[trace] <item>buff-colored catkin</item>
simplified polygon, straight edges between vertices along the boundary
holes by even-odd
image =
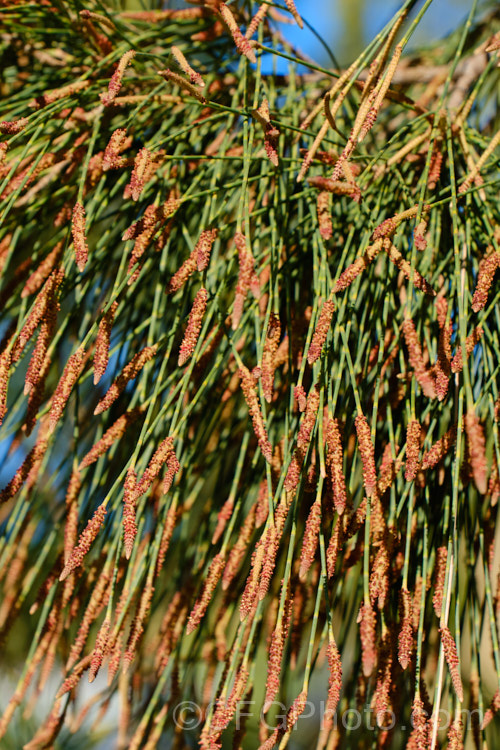
[[[435,380],[432,374],[427,368],[424,361],[423,354],[418,335],[413,321],[408,317],[404,322],[402,327],[405,340],[409,355],[410,364],[413,368],[416,380],[421,387],[423,392],[428,398],[432,399],[436,398],[436,389]]]
[[[485,494],[487,490],[487,471],[486,448],[484,429],[473,408],[467,410],[464,420],[470,458],[474,480],[477,488],[480,494]]]
[[[189,78],[192,84],[197,85],[202,88],[205,87],[205,83],[201,75],[191,67],[183,53],[176,45],[172,45],[170,49],[179,66],[183,71]]]
[[[264,396],[267,402],[271,403],[273,394],[274,376],[276,365],[276,355],[280,341],[281,333],[281,326],[279,317],[276,313],[271,313],[269,319],[268,327],[262,355],[261,379]]]
[[[243,312],[243,305],[250,289],[256,298],[259,293],[259,282],[255,273],[253,256],[247,245],[245,235],[237,231],[234,237],[234,242],[238,251],[239,268],[239,272],[235,295],[232,318],[232,329],[236,330],[240,322]]]
[[[384,240],[384,247],[390,260],[404,275],[409,280],[411,276],[411,264],[405,259],[400,251],[388,240]],[[421,274],[414,268],[413,271],[413,282],[414,286],[425,294],[434,297],[436,296],[436,292]]]
[[[318,188],[321,192],[320,194],[324,192],[331,194],[350,196],[354,200],[359,203],[361,199],[361,192],[359,186],[353,181],[343,182],[339,181],[335,181],[330,178],[317,175],[308,178],[308,183],[312,186]],[[351,169],[351,173],[352,181],[354,178]],[[344,169],[348,169],[347,165],[344,165]]]
[[[151,486],[174,449],[174,441],[173,437],[167,436],[161,442],[149,461],[148,465],[141,478],[137,483],[137,496],[144,494]]]
[[[393,78],[403,50],[403,46],[399,43],[395,48],[393,55],[389,64],[387,70],[378,90],[372,105],[362,125],[358,138],[358,142],[362,142],[371,128],[372,128],[385,97],[388,91]]]
[[[429,750],[431,741],[431,736],[429,718],[422,700],[419,693],[417,693],[412,704],[411,725],[413,728],[405,750]]]
[[[246,584],[240,599],[239,611],[240,613],[240,620],[243,622],[248,616],[252,609],[255,605],[257,600],[257,594],[259,587],[260,577],[266,552],[262,539],[260,539],[257,543],[252,554],[251,561],[251,569],[247,577]]]
[[[125,388],[128,382],[136,378],[147,362],[151,360],[156,354],[158,347],[157,345],[145,347],[133,357],[131,361],[127,364],[103,397],[100,400],[94,411],[95,416],[107,410],[119,397]]]
[[[358,414],[355,420],[355,427],[358,439],[359,449],[361,457],[363,470],[363,478],[367,497],[371,498],[376,488],[376,470],[375,463],[374,448],[372,440],[370,427],[366,418],[363,414]]]
[[[145,622],[150,609],[154,592],[154,588],[151,575],[149,575],[144,586],[136,612],[123,657],[123,670],[127,671],[135,656],[138,645],[144,631]]]
[[[194,252],[196,259],[196,263],[198,271],[202,272],[208,267],[212,248],[218,234],[218,230],[214,227],[213,229],[203,230],[200,235],[195,247]]]
[[[222,579],[222,590],[227,590],[240,568],[246,555],[247,548],[252,537],[255,526],[257,503],[254,503],[250,509],[242,525],[237,539],[228,556],[226,565]]]
[[[296,401],[300,412],[304,412],[306,407],[307,399],[307,395],[303,386],[304,385],[299,385],[294,387],[294,398]]]
[[[206,103],[206,98],[202,94],[199,86],[194,85],[189,81],[174,71],[168,68],[156,72],[160,75],[181,88],[202,103]]]
[[[419,466],[419,459],[421,427],[420,422],[416,419],[411,419],[407,425],[406,438],[406,462],[405,477],[406,481],[413,481],[416,477]]]
[[[118,169],[124,165],[124,158],[120,154],[130,145],[131,139],[127,136],[127,132],[125,128],[118,128],[113,131],[104,151],[102,165],[103,172],[106,172],[110,170]]]
[[[89,600],[79,624],[78,631],[69,649],[69,655],[65,667],[66,673],[76,663],[82,652],[85,646],[91,626],[102,610],[107,604],[109,600],[111,576],[109,568],[105,568],[98,577],[91,591]]]
[[[247,404],[252,421],[255,434],[257,438],[259,446],[264,457],[270,464],[272,460],[272,448],[268,436],[261,410],[257,392],[257,388],[255,379],[248,369],[243,364],[239,369],[239,375],[241,387]]]
[[[288,590],[285,600],[281,620],[278,618],[274,629],[271,635],[268,653],[268,660],[266,688],[262,712],[266,713],[272,705],[279,691],[281,681],[280,678],[284,649],[285,644],[289,633],[292,611],[293,599]]]
[[[62,267],[53,271],[38,294],[35,300],[31,311],[25,320],[11,350],[11,360],[13,364],[18,361],[27,343],[33,335],[39,324],[44,320],[48,320],[54,313],[57,305],[56,300],[59,288],[64,278],[64,270]]]
[[[97,675],[102,664],[108,644],[110,625],[110,620],[106,617],[101,626],[97,634],[94,648],[91,660],[88,680],[91,684]]]
[[[364,677],[369,677],[372,673],[375,667],[377,660],[376,629],[376,615],[374,610],[369,600],[362,605],[360,612],[360,633],[362,657],[362,668]]]
[[[335,714],[340,698],[340,694],[342,686],[342,665],[340,653],[333,637],[331,635],[327,649],[327,657],[329,669],[329,682],[327,699],[325,709],[325,715],[324,722],[327,727],[332,727]]]
[[[341,436],[337,419],[328,419],[325,432],[326,438],[327,448],[325,460],[328,478],[330,482],[333,496],[333,500],[336,511],[340,516],[344,511],[347,499],[346,484],[343,469],[343,453]]]
[[[443,625],[439,630],[445,658],[449,668],[455,692],[459,701],[463,703],[463,689],[459,668],[459,658],[455,641],[448,627]]]
[[[218,6],[218,11],[231,34],[238,51],[243,55],[247,57],[250,62],[256,64],[257,60],[253,49],[248,40],[243,35],[230,9],[225,3],[221,2]]]
[[[197,265],[198,245],[195,248],[171,278],[167,287],[167,292],[172,293],[180,289],[191,275],[195,272]]]
[[[54,270],[63,255],[65,243],[61,239],[43,260],[39,263],[37,267],[29,277],[25,283],[21,293],[21,298],[25,298],[36,293]]]
[[[79,464],[79,470],[81,470],[98,460],[98,458],[106,453],[112,445],[124,435],[129,426],[136,421],[143,411],[143,407],[137,407],[122,414],[106,431],[103,435],[92,447]]]
[[[382,249],[383,241],[382,239],[377,239],[372,245],[368,247],[363,255],[359,257],[349,266],[344,270],[334,285],[333,291],[337,293],[344,290],[349,287],[361,272],[367,268]]]
[[[212,559],[203,587],[203,589],[190,614],[187,626],[187,634],[191,633],[197,628],[204,616],[226,563],[225,554],[219,553]]]
[[[120,59],[116,69],[111,78],[108,87],[108,92],[100,94],[101,102],[106,106],[111,105],[121,88],[124,74],[126,69],[136,54],[134,50],[128,50]]]
[[[255,14],[248,25],[245,34],[245,38],[250,40],[260,25],[263,21],[270,7],[269,3],[263,2],[259,6]]]
[[[81,345],[75,353],[70,356],[54,393],[52,397],[49,418],[50,431],[53,432],[58,422],[61,417],[72,390],[81,374],[85,363],[85,350]]]
[[[320,356],[330,328],[335,306],[332,298],[330,296],[324,303],[318,318],[309,349],[307,357],[309,365],[312,365]]]
[[[434,468],[444,457],[455,443],[457,435],[457,426],[453,425],[442,437],[438,439],[424,455],[422,459],[421,468],[423,470]]]
[[[500,251],[495,251],[484,258],[480,263],[476,286],[472,300],[471,308],[476,313],[485,307],[496,270],[500,265]]]
[[[468,175],[465,180],[459,188],[459,194],[466,192],[470,187],[478,175],[491,154],[493,154],[500,142],[500,130],[498,130],[489,142],[485,150]]]
[[[329,240],[333,235],[333,224],[331,216],[331,199],[330,194],[326,191],[320,191],[317,197],[317,213],[319,230],[322,238],[325,240]]]
[[[174,503],[167,512],[159,548],[156,566],[156,575],[159,575],[162,569],[169,546],[179,514],[178,514],[176,505]]]
[[[402,588],[400,592],[400,623],[401,625],[398,638],[398,659],[400,664],[403,669],[407,669],[410,663],[413,649],[412,605],[411,595],[407,588]]]
[[[484,331],[482,327],[476,327],[470,335],[466,337],[465,347],[466,359],[471,355],[475,347],[481,339]],[[451,361],[451,371],[454,373],[461,372],[463,368],[463,360],[462,347],[458,345],[456,352]]]
[[[109,359],[109,352],[111,333],[115,315],[119,302],[115,300],[104,314],[100,321],[96,338],[93,363],[94,373],[94,384],[97,384],[106,371]]]
[[[106,513],[106,508],[105,504],[101,504],[94,513],[92,517],[88,522],[86,527],[82,532],[79,539],[78,544],[73,550],[69,558],[65,564],[64,568],[59,578],[62,582],[75,569],[81,565],[85,556],[89,551],[97,535],[103,524]]]
[[[65,516],[64,539],[64,563],[66,564],[70,558],[72,549],[76,546],[77,541],[78,519],[78,497],[81,489],[82,479],[79,470],[74,470],[71,475],[66,494],[65,501]]]
[[[442,608],[444,589],[447,560],[447,546],[442,546],[437,549],[436,556],[435,571],[434,592],[432,601],[434,610],[437,617],[440,618],[442,613]]]
[[[303,538],[300,562],[299,577],[303,582],[306,578],[307,573],[313,562],[318,543],[318,538],[321,522],[321,502],[318,498],[313,504],[307,519]]]
[[[376,719],[378,727],[382,727],[388,713],[390,713],[390,700],[391,688],[393,685],[393,660],[392,639],[391,635],[388,631],[383,638],[381,644],[379,651],[379,660],[377,672],[377,679],[374,698]]]
[[[498,688],[494,695],[490,705],[484,715],[483,720],[481,725],[481,729],[484,730],[492,720],[497,713],[500,709],[500,691]]]
[[[155,165],[153,159],[153,155],[151,151],[144,146],[138,152],[134,160],[134,164],[130,180],[125,189],[124,196],[126,198],[131,197],[133,201],[137,202],[141,195],[145,185],[153,175],[155,170]]]
[[[49,346],[57,327],[57,314],[60,308],[59,303],[55,295],[52,295],[47,301],[47,306],[45,316],[41,322],[40,329],[35,346],[33,350],[28,368],[26,372],[24,390],[24,395],[31,394],[37,387],[45,375],[45,368],[44,364],[48,355]]]
[[[379,610],[383,610],[386,602],[389,591],[389,570],[390,566],[389,549],[387,539],[383,537],[374,559],[369,580],[369,593],[372,606],[376,603]],[[374,515],[372,515],[372,522],[373,524]]]
[[[184,365],[194,352],[199,336],[207,304],[208,297],[208,293],[205,287],[201,287],[195,297],[191,311],[189,315],[188,322],[180,348],[178,359],[178,366]]]
[[[303,418],[298,432],[296,448],[287,471],[284,485],[286,492],[294,492],[299,484],[302,467],[316,422],[320,399],[320,391],[318,386],[314,386],[308,394]]]
[[[123,506],[123,514],[122,518],[123,526],[124,548],[126,559],[130,559],[135,539],[137,534],[136,511],[137,489],[137,475],[133,467],[129,467],[126,476],[124,485]]]
[[[82,203],[78,201],[73,208],[72,221],[72,231],[73,243],[75,251],[75,258],[78,269],[81,273],[84,269],[88,258],[88,246],[86,236],[86,221],[85,210]]]
[[[9,347],[0,354],[0,426],[7,411],[7,400],[8,386],[11,362],[11,351]]]
[[[463,730],[463,726],[460,717],[456,717],[448,730],[448,750],[464,750],[463,737],[462,738]]]
[[[265,551],[264,558],[258,584],[258,600],[261,601],[265,598],[268,592],[275,566],[283,529],[280,523],[277,511],[276,526],[270,526],[264,536],[263,545]]]
[[[162,483],[162,491],[165,496],[168,493],[171,487],[174,480],[175,476],[180,470],[181,466],[176,454],[173,449],[169,454],[166,461],[166,469]]]

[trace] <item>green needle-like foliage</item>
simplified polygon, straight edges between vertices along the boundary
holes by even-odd
[[[0,144],[0,475],[0,636],[3,643],[0,746],[28,748],[91,747],[108,734],[119,748],[410,748],[496,748],[494,714],[499,707],[500,664],[497,625],[500,598],[496,541],[500,454],[499,434],[500,274],[498,8],[472,8],[461,30],[419,52],[408,52],[414,31],[430,2],[407,1],[346,72],[303,61],[279,32],[281,19],[303,24],[292,2],[211,1],[181,10],[121,10],[118,3],[0,0],[1,101]]]

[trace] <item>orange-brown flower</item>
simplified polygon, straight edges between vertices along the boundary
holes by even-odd
[[[72,221],[72,230],[73,242],[75,250],[76,263],[80,273],[84,270],[88,257],[88,248],[85,230],[85,211],[82,202],[77,202],[73,208]]]
[[[135,511],[137,496],[137,475],[133,467],[129,467],[124,484],[123,508],[124,547],[126,559],[130,559],[137,531],[136,516]]]
[[[487,302],[489,291],[496,271],[500,264],[500,252],[496,251],[483,258],[479,266],[479,270],[476,287],[472,301],[472,310],[477,313],[484,308]]]
[[[420,449],[420,444],[421,426],[419,421],[415,419],[411,419],[407,425],[406,440],[406,464],[405,477],[406,481],[413,481],[416,477],[419,466],[418,458]]]
[[[281,330],[281,326],[279,316],[274,313],[270,314],[266,338],[264,344],[262,356],[262,373],[261,378],[263,391],[266,401],[270,403],[272,401],[275,366],[276,368],[275,356],[280,342]]]
[[[222,574],[226,562],[224,554],[218,553],[213,559],[210,565],[203,587],[202,591],[192,610],[188,620],[187,629],[188,634],[194,631],[198,626],[202,619],[211,600],[216,586]]]
[[[136,54],[134,50],[128,50],[121,58],[110,80],[108,87],[108,92],[100,94],[100,99],[105,106],[109,106],[114,100],[121,88],[123,76],[127,67]]]
[[[355,425],[362,462],[363,470],[363,476],[366,494],[370,498],[373,494],[376,488],[376,473],[374,452],[374,448],[371,437],[371,431],[365,416],[360,413],[355,420]]]
[[[433,607],[437,617],[440,618],[442,613],[442,607],[447,559],[447,546],[442,546],[437,549],[435,568],[435,578],[433,600]]]
[[[410,365],[413,367],[416,380],[421,387],[424,394],[431,399],[436,398],[436,389],[435,380],[432,374],[427,368],[424,361],[423,354],[418,335],[413,322],[409,317],[403,322],[403,331],[409,354]]]
[[[345,289],[356,279],[358,275],[370,265],[374,258],[378,255],[382,248],[382,239],[378,239],[370,246],[366,250],[364,254],[356,259],[339,277],[334,286],[333,291],[336,293]]]
[[[134,356],[130,362],[125,366],[120,374],[99,402],[94,411],[95,415],[103,412],[108,409],[121,394],[129,381],[135,379],[146,363],[154,357],[157,351],[157,345],[152,345],[144,348]]]
[[[85,364],[85,350],[81,345],[75,353],[70,356],[52,398],[49,416],[50,431],[54,430],[63,412],[69,397],[74,386],[78,380]]]
[[[468,409],[465,418],[465,426],[468,442],[468,447],[474,480],[477,488],[481,494],[485,494],[487,490],[487,464],[485,450],[485,441],[484,430],[474,410],[475,409]]]
[[[73,550],[69,558],[66,562],[63,570],[59,578],[62,582],[75,569],[81,565],[85,556],[90,549],[103,523],[106,512],[106,506],[102,503],[94,513],[91,519],[88,521],[87,525],[80,535],[78,544]]]
[[[344,511],[346,503],[346,487],[343,469],[343,452],[340,432],[337,419],[332,419],[327,421],[326,432],[327,449],[325,462],[326,464],[327,474],[332,488],[333,500],[337,512],[340,516]]]
[[[484,330],[480,327],[476,327],[472,333],[466,338],[465,348],[466,354],[466,359],[471,355],[475,347],[482,337]],[[456,352],[451,361],[451,369],[453,373],[461,372],[463,368],[463,362],[462,347],[458,345]]]
[[[198,271],[204,271],[208,266],[213,245],[217,237],[218,231],[216,228],[202,231],[195,247],[194,253],[196,256],[196,262]]]
[[[335,306],[332,298],[330,296],[324,303],[318,318],[310,346],[308,352],[308,362],[311,366],[320,356],[332,321]]]
[[[97,384],[106,371],[109,359],[109,351],[111,332],[117,307],[119,301],[115,300],[101,318],[96,339],[93,364],[94,370],[94,384]]]
[[[243,364],[239,369],[239,374],[241,386],[249,411],[252,421],[255,434],[258,440],[258,444],[265,459],[271,464],[272,458],[272,448],[270,443],[262,414],[258,397],[255,379],[248,369]]]
[[[238,282],[237,282],[232,319],[232,329],[236,330],[240,322],[243,311],[243,306],[249,290],[251,289],[256,298],[259,293],[259,281],[255,273],[253,256],[246,243],[246,239],[243,234],[238,232],[234,237],[235,244],[238,250],[239,268]]]
[[[432,445],[428,452],[424,454],[421,465],[421,469],[424,470],[432,468],[438,464],[441,459],[445,456],[456,441],[457,431],[456,425],[453,425],[445,434]]]
[[[138,496],[144,494],[151,486],[154,480],[159,473],[161,469],[173,452],[174,441],[173,437],[167,436],[160,444],[151,458],[146,469],[137,485],[137,492]]]
[[[205,287],[201,287],[195,297],[191,311],[189,315],[188,322],[180,348],[178,360],[178,365],[182,366],[192,355],[196,346],[201,328],[203,319],[205,313],[208,297],[208,293]]]
[[[398,638],[398,659],[403,669],[407,669],[410,662],[413,649],[413,635],[412,618],[411,595],[407,588],[402,588],[400,594],[400,617],[401,627]]]
[[[205,83],[201,75],[190,66],[184,55],[180,49],[177,46],[173,45],[171,47],[171,51],[184,73],[187,74],[190,79],[191,83],[197,85],[201,87],[205,87]]]
[[[459,658],[455,641],[448,627],[443,625],[439,630],[443,647],[444,655],[450,671],[453,686],[459,701],[463,703],[463,689],[459,669]]]
[[[305,580],[307,572],[312,564],[316,551],[318,543],[318,538],[321,522],[321,503],[318,498],[312,505],[307,519],[303,537],[302,548],[300,562],[299,579]]]
[[[230,32],[237,48],[240,53],[248,58],[252,63],[256,64],[256,58],[255,53],[248,40],[243,35],[229,7],[225,3],[220,2],[217,9]]]
[[[364,676],[369,677],[372,673],[375,667],[377,660],[376,631],[376,615],[369,600],[362,605],[360,612],[360,632],[362,656],[362,667]]]

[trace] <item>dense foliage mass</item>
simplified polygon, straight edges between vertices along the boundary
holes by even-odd
[[[0,245],[0,397],[1,443],[0,631],[5,652],[0,733],[7,748],[90,747],[109,731],[119,748],[224,747],[432,748],[495,747],[493,716],[499,706],[500,655],[496,624],[500,606],[495,536],[500,489],[498,268],[500,257],[498,64],[499,12],[471,10],[467,24],[449,39],[407,56],[405,50],[425,8],[409,0],[346,72],[303,62],[280,34],[282,18],[303,25],[293,3],[210,2],[180,10],[122,11],[111,3],[1,0]]]

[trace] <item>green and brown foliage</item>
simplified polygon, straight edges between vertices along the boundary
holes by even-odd
[[[499,704],[500,669],[496,540],[500,454],[498,423],[500,210],[499,206],[498,11],[472,11],[457,34],[416,54],[406,51],[426,6],[408,0],[346,72],[305,63],[280,34],[282,17],[303,24],[293,4],[211,1],[179,10],[122,11],[114,3],[1,0],[0,247],[1,285],[0,407],[3,488],[0,493],[0,630],[10,694],[4,689],[0,735],[6,737],[23,710],[39,718],[25,748],[67,747],[82,725],[94,737],[110,726],[118,747],[291,747],[306,707],[315,709],[302,746],[324,748],[423,748],[496,747],[490,722]],[[367,706],[374,716],[358,730],[334,717]],[[186,700],[198,705],[192,730],[179,709]],[[460,722],[463,709],[477,710],[480,719]],[[438,732],[439,708],[448,712],[448,726]],[[289,65],[286,74],[271,71],[277,58]],[[252,707],[245,723],[240,716],[241,701]]]

